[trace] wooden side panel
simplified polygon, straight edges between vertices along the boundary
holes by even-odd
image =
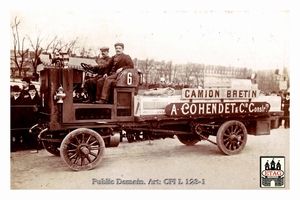
[[[134,94],[135,88],[114,88],[114,104],[116,105],[115,110],[116,121],[133,121],[134,119],[134,111],[133,113],[134,105],[133,107],[134,101]]]
[[[57,79],[59,78],[58,69],[52,68],[46,68],[39,73],[41,73],[40,78],[41,85],[40,88],[41,105],[40,110],[40,117],[42,121],[47,122],[51,122],[50,127],[58,126],[55,124],[58,124],[59,120],[59,108],[54,97],[59,86],[58,85],[59,80]]]
[[[63,100],[62,111],[63,109],[62,116],[62,122],[64,123],[68,123],[73,122],[75,118],[73,106],[73,69],[63,69],[62,74],[63,75],[62,82],[62,87],[64,88],[64,92],[66,95],[64,99]]]

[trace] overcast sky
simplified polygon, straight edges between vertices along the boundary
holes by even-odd
[[[22,19],[21,29],[23,34],[27,34],[33,38],[39,30],[42,37],[52,39],[56,35],[63,38],[67,41],[77,37],[81,38],[81,44],[98,47],[106,45],[111,48],[111,56],[114,52],[113,44],[118,41],[125,43],[125,53],[140,59],[151,58],[168,61],[179,62],[193,62],[228,66],[247,67],[255,69],[274,68],[285,66],[296,69],[300,66],[299,57],[299,16],[296,1],[294,5],[287,0],[283,1],[277,5],[276,0],[268,1],[255,0],[230,2],[226,0],[214,1],[216,0],[206,1],[199,0],[171,1],[167,2],[160,0],[158,5],[154,0],[129,2],[129,0],[122,0],[117,3],[113,0],[91,2],[74,0],[65,2],[56,0],[31,2],[33,0],[11,0],[2,5],[2,15],[0,20],[7,28],[4,32],[5,37],[1,37],[1,48],[2,62],[4,59],[9,67],[9,56],[9,37],[11,36],[8,16],[13,17],[17,15]],[[291,157],[297,157],[298,149],[295,142],[299,141],[296,126],[292,126],[291,131],[296,133],[291,135]],[[289,12],[269,11],[267,10],[289,10],[293,9],[293,26],[290,27]],[[297,73],[291,73],[293,84],[292,90],[297,87],[299,79]],[[9,85],[9,68],[2,68],[8,75],[0,80]],[[299,102],[299,91],[292,92],[293,102]],[[7,125],[3,131],[9,133],[9,117],[2,123]],[[82,6],[82,10],[102,9],[96,13],[89,12],[79,12]],[[105,13],[103,9],[122,10],[118,13],[114,12]],[[138,10],[161,10],[156,12],[150,11],[146,14]],[[298,180],[292,179],[291,185],[299,185]],[[75,4],[77,10],[72,12],[65,11],[65,9],[71,10]],[[212,13],[207,13],[202,10],[219,10]],[[180,13],[170,12],[170,10],[185,10]],[[9,141],[9,134],[4,134],[5,140]],[[291,159],[291,164],[296,167],[297,162]],[[282,198],[286,197],[286,193],[277,194]],[[15,9],[21,10],[28,9],[21,12],[11,12]],[[5,94],[9,94],[9,87],[5,87]],[[201,10],[197,14],[188,10]],[[289,31],[293,36],[293,43],[289,37]],[[5,173],[5,178],[9,181],[9,173]],[[125,10],[135,10],[132,15]],[[222,10],[234,10],[229,14]],[[256,11],[242,12],[238,10],[254,10]],[[10,106],[4,106],[7,114]],[[297,103],[290,106],[293,107],[297,108]],[[9,170],[9,164],[3,166]],[[55,13],[53,9],[61,9]],[[108,2],[112,2],[112,5],[107,6]],[[38,13],[32,9],[41,10]],[[5,149],[9,150],[9,143]],[[6,188],[9,192],[9,183]],[[293,51],[289,51],[291,46]],[[292,59],[290,64],[290,55]]]
[[[11,21],[16,15],[21,21],[19,28],[21,35],[27,34],[34,40],[38,34],[46,41],[53,39],[56,35],[67,43],[78,38],[77,46],[96,49],[102,46],[110,46],[110,55],[114,54],[114,43],[122,41],[125,45],[125,52],[133,58],[163,60],[167,61],[171,60],[175,63],[184,63],[191,62],[198,63],[259,69],[264,68],[281,68],[285,66],[289,67],[289,36],[290,26],[289,19],[290,13],[286,11],[269,11],[265,10],[253,11],[234,11],[228,12],[220,10],[216,11],[148,11],[121,11],[117,12],[111,11],[60,11],[43,11],[27,10],[23,11],[11,11]]]

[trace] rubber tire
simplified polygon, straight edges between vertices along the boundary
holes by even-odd
[[[198,135],[194,134],[186,134],[182,135],[177,135],[178,140],[182,143],[188,146],[192,146],[199,142],[200,140]]]
[[[218,130],[216,138],[217,142],[217,145],[220,151],[226,155],[232,155],[240,153],[245,147],[247,140],[247,130],[245,126],[242,122],[234,120],[232,120],[226,122],[222,124]],[[241,140],[237,142],[234,138],[231,142],[227,135],[228,133],[236,135],[237,131],[238,133],[239,131],[243,131],[239,134],[238,134],[241,138]],[[230,146],[230,144],[239,144],[238,148],[234,149],[234,147],[238,147],[236,145],[234,146]]]
[[[60,145],[59,143],[55,143],[46,141],[42,141],[42,144],[46,151],[56,156],[60,156],[60,150],[58,149]]]
[[[62,159],[66,165],[70,168],[75,171],[79,171],[90,170],[96,167],[100,162],[102,158],[104,153],[105,145],[103,138],[95,131],[90,129],[84,128],[80,128],[75,130],[74,130],[67,135],[63,140],[60,147],[60,154]],[[88,147],[89,151],[88,155],[83,155],[82,151],[78,148],[81,146]],[[74,162],[72,156],[77,156],[74,158],[78,158],[81,162],[84,161],[84,163]],[[93,150],[97,153],[91,151],[92,144],[98,148]],[[84,138],[84,142],[81,142],[82,138]],[[88,156],[92,160],[87,159]],[[73,144],[77,145],[75,148]],[[88,142],[87,138],[90,138]],[[86,160],[89,162],[87,164]]]

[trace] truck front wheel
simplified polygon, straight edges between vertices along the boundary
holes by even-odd
[[[230,121],[228,121],[222,124],[219,129],[217,133],[216,139],[217,141],[217,145],[221,152],[227,155],[232,155],[240,153],[244,148],[246,144],[247,140],[247,130],[244,124],[241,122],[234,120]]]
[[[68,167],[76,171],[88,170],[92,169],[98,165],[102,158],[104,153],[105,145],[104,141],[100,135],[95,131],[90,129],[84,128],[81,128],[74,130],[67,135],[63,140],[60,147],[60,153],[61,157]]]

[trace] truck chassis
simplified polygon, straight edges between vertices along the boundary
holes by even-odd
[[[135,69],[123,72],[114,84],[112,91],[113,96],[109,104],[96,104],[74,103],[73,94],[75,89],[82,87],[87,72],[80,70],[60,67],[58,68],[46,68],[41,72],[40,81],[40,93],[42,101],[40,107],[40,121],[29,130],[33,134],[37,134],[45,149],[53,155],[60,156],[66,165],[73,170],[77,171],[94,169],[97,166],[103,157],[105,148],[118,146],[123,137],[127,137],[128,142],[132,142],[132,138],[141,136],[147,140],[152,136],[156,136],[161,138],[172,137],[177,137],[180,142],[187,146],[191,146],[202,140],[206,140],[217,146],[222,153],[226,155],[238,154],[244,149],[247,142],[247,135],[269,135],[271,129],[278,128],[278,120],[283,112],[266,112],[229,114],[193,115],[186,116],[182,115],[171,116],[167,114],[138,115],[135,104],[138,86],[141,74]],[[265,105],[270,106],[269,102],[263,102]],[[246,101],[251,103],[251,98]],[[224,102],[223,98],[219,102]]]

